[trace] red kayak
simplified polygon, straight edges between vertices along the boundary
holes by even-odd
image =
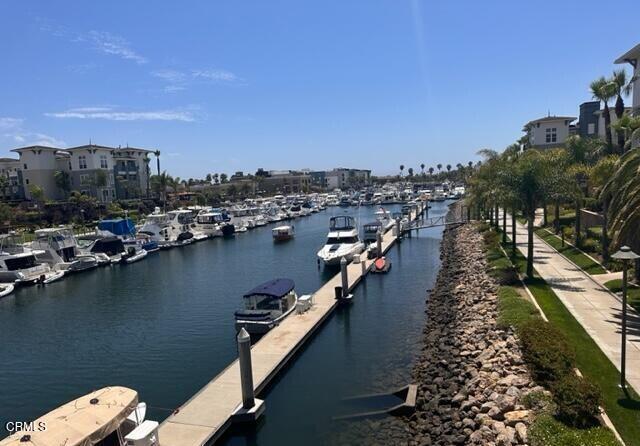
[[[377,258],[374,262],[373,268],[371,271],[374,273],[384,273],[388,272],[391,266],[391,262],[387,261],[385,257]]]

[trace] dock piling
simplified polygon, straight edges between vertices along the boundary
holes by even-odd
[[[400,239],[402,234],[401,233],[401,223],[400,218],[397,217],[396,220],[396,236]]]
[[[341,273],[342,285],[342,297],[346,297],[348,295],[349,291],[348,275],[347,266],[347,261],[345,257],[342,257],[341,261],[340,262]]]
[[[376,258],[378,258],[378,259],[382,257],[382,233],[379,229],[376,234],[376,240],[377,246],[376,244],[377,249],[376,254]]]
[[[251,356],[251,343],[250,336],[243,326],[240,331],[237,337],[241,383],[243,406],[245,409],[249,409],[254,406],[255,400],[253,382]]]

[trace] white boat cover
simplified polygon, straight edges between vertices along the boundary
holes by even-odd
[[[0,442],[0,446],[61,446],[93,446],[119,427],[130,413],[136,408],[138,401],[138,393],[130,388],[116,386],[103,388],[65,404],[35,420],[33,431],[18,431]],[[46,430],[38,431],[39,425],[46,426]],[[30,439],[25,441],[20,439],[28,435]]]

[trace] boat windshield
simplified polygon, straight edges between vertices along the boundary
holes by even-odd
[[[13,271],[31,268],[37,265],[36,258],[32,254],[28,256],[23,256],[15,258],[11,258],[5,259],[5,263],[9,271]]]
[[[260,310],[280,310],[279,300],[275,299],[270,296],[257,296],[258,301],[256,303],[255,309]]]
[[[356,236],[353,236],[349,237],[329,237],[327,241],[327,244],[353,244],[358,242],[358,238]]]
[[[330,221],[330,229],[331,231],[351,229],[355,228],[355,222],[353,218],[348,216],[340,216],[336,217],[332,217]]]

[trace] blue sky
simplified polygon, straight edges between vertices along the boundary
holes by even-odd
[[[376,174],[397,173],[399,163],[418,170],[423,161],[427,166],[476,160],[476,151],[483,147],[501,149],[519,137],[523,123],[548,113],[577,116],[579,103],[589,99],[588,83],[599,75],[610,75],[616,57],[640,42],[637,30],[640,2],[628,0],[607,4],[600,1],[514,1],[326,0],[319,2],[280,0],[148,2],[102,1],[3,1],[0,7],[0,86],[0,156],[6,156],[10,149],[37,142],[70,147],[91,142],[113,146],[124,145],[160,149],[162,168],[184,178],[237,170],[351,167],[372,168]]]

